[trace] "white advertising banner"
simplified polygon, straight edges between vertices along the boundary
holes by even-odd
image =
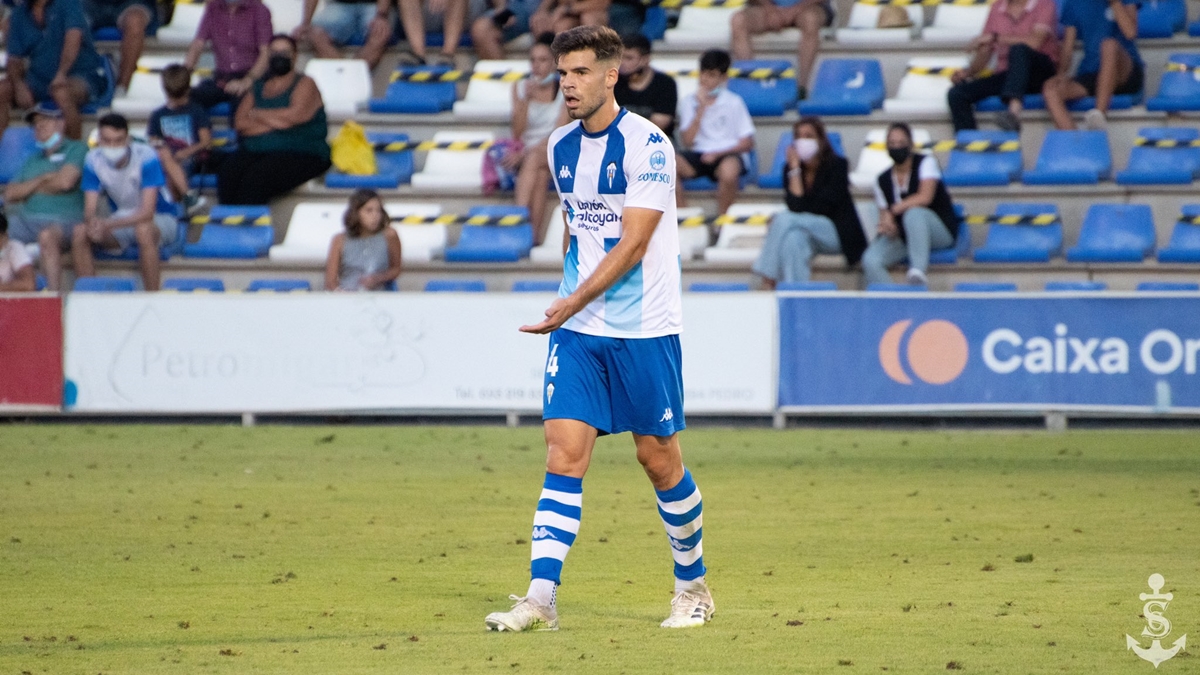
[[[65,317],[65,377],[74,396],[73,410],[81,412],[242,413],[345,411],[464,412],[500,411],[539,412],[547,338],[519,333],[518,326],[539,321],[552,296],[538,294],[75,294],[68,295]],[[686,297],[683,344],[687,413],[771,413],[776,403],[776,300],[767,293]]]

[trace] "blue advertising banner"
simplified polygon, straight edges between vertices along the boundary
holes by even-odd
[[[1200,376],[1197,371],[1200,348],[1200,295],[1115,294],[1076,296],[1058,294],[942,295],[916,293],[907,295],[829,294],[779,297],[780,344],[779,406],[786,409],[1004,410],[1008,409],[1200,411]]]

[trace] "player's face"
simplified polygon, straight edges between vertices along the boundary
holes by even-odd
[[[617,61],[609,62],[597,61],[594,53],[590,49],[561,55],[557,65],[560,76],[560,84],[568,114],[571,119],[582,120],[589,118],[604,106],[612,96],[612,90],[618,75]]]

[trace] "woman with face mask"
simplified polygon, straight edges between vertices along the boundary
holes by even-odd
[[[289,35],[277,34],[269,41],[268,72],[254,84],[238,105],[233,122],[239,138],[239,150],[222,161],[218,171],[218,196],[221,204],[264,204],[325,173],[331,166],[329,145],[326,140],[328,125],[321,95],[314,81],[309,77],[295,71],[296,43]]]
[[[878,234],[861,257],[866,284],[890,282],[889,267],[907,260],[908,266],[906,277],[909,284],[926,286],[930,250],[954,246],[958,231],[959,220],[935,159],[930,155],[914,153],[911,129],[905,123],[894,123],[889,126],[886,138],[887,150],[895,165],[879,175],[875,189],[876,202],[880,211]]]
[[[793,128],[793,141],[787,150],[784,181],[786,210],[775,215],[769,228],[766,241],[752,270],[762,277],[765,288],[773,289],[778,282],[804,282],[810,279],[810,261],[817,254],[842,254],[850,267],[858,262],[867,243],[849,191],[848,162],[833,152],[822,121],[815,117],[803,117]]]

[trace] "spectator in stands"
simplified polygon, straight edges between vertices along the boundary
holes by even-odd
[[[535,241],[541,243],[546,228],[545,215],[547,187],[552,176],[547,156],[547,140],[554,129],[568,122],[563,97],[558,85],[558,76],[550,49],[554,36],[548,33],[540,36],[530,50],[530,77],[514,82],[512,90],[512,109],[511,128],[513,136],[520,143],[502,159],[506,169],[516,174],[515,203],[528,208],[535,231]]]
[[[362,45],[355,57],[366,61],[372,70],[377,66],[394,33],[395,18],[392,10],[395,0],[327,0],[320,14],[315,11],[319,0],[305,0],[302,22],[293,33],[293,37],[301,43],[308,41],[318,58],[341,58],[341,48],[350,45]]]
[[[623,39],[624,49],[621,61],[618,81],[614,88],[614,94],[618,104],[635,113],[652,121],[670,138],[674,138],[675,120],[678,100],[677,87],[674,78],[650,68],[651,41],[639,33],[626,35]]]
[[[755,129],[744,99],[727,89],[728,72],[731,62],[728,52],[721,50],[708,50],[702,54],[700,61],[699,90],[684,99],[680,107],[680,138],[683,149],[677,153],[677,165],[680,178],[689,179],[700,176],[711,178],[717,182],[718,213],[724,214],[733,202],[739,186],[740,177],[747,172],[748,153],[753,149]],[[682,184],[677,195],[682,198]]]
[[[328,127],[321,94],[312,78],[295,71],[296,42],[287,34],[277,34],[270,39],[269,69],[267,75],[253,84],[251,92],[240,101],[234,117],[234,126],[239,135],[239,149],[223,160],[218,172],[218,197],[222,204],[267,204],[270,199],[288,192],[309,180],[322,175],[330,168],[330,147],[327,142]]]
[[[544,0],[530,19],[531,31],[536,35],[547,32],[558,33],[582,25],[590,25],[603,26],[607,25],[610,0]]]
[[[863,254],[861,262],[867,284],[890,282],[888,268],[907,259],[909,266],[906,277],[909,284],[926,285],[930,250],[950,247],[955,241],[959,223],[952,200],[941,179],[941,172],[933,155],[914,153],[911,128],[903,122],[889,125],[886,140],[888,152],[895,165],[879,175],[875,189],[875,199],[880,212],[878,234]]]
[[[473,44],[479,59],[499,60],[506,58],[504,44],[530,32],[530,19],[540,4],[540,0],[492,0],[493,6],[472,22],[470,30]]]
[[[105,94],[108,84],[102,57],[96,52],[87,20],[77,0],[27,0],[13,7],[7,41],[7,78],[0,81],[0,136],[7,126],[11,107],[30,109],[38,102],[52,99],[64,113],[66,136],[79,140],[82,132],[81,107]]]
[[[774,289],[777,282],[810,281],[810,261],[817,254],[843,254],[850,267],[858,263],[867,244],[864,232],[849,191],[849,163],[835,153],[828,139],[824,124],[818,117],[805,116],[793,126],[793,144],[788,147],[785,168],[785,202],[788,210],[777,213],[772,220],[764,245],[752,269],[764,279],[764,287]]]
[[[151,145],[156,148],[171,194],[176,201],[184,204],[189,214],[203,205],[202,199],[190,191],[190,176],[206,161],[212,138],[212,124],[206,109],[190,100],[190,72],[184,65],[172,64],[164,69],[161,76],[163,88],[167,98],[166,105],[153,111],[149,119],[147,133]]]
[[[973,107],[975,103],[991,96],[1000,96],[1008,108],[997,115],[997,125],[1004,131],[1019,131],[1024,95],[1039,93],[1045,82],[1056,74],[1059,56],[1057,6],[1052,0],[998,0],[992,5],[982,33],[969,44],[975,52],[970,65],[952,75],[953,86],[947,94],[955,131],[977,129]],[[991,64],[994,57],[995,64],[990,75],[978,77]]]
[[[157,9],[151,0],[83,0],[83,7],[93,30],[103,28],[117,28],[121,31],[120,56],[114,95],[119,97],[124,96],[143,50],[147,30],[157,25]]]
[[[82,182],[85,201],[83,222],[74,227],[72,246],[74,269],[77,276],[94,276],[93,248],[123,251],[136,244],[144,288],[150,292],[160,288],[159,245],[174,241],[179,232],[173,206],[159,195],[166,183],[156,151],[147,144],[131,143],[127,119],[118,114],[107,114],[98,121],[99,145],[88,153],[85,159]],[[102,215],[100,198],[104,194],[113,211],[106,217]]]
[[[1058,75],[1047,82],[1043,89],[1047,108],[1057,128],[1069,130],[1076,126],[1066,105],[1070,102],[1089,95],[1097,97],[1095,107],[1084,115],[1085,126],[1090,129],[1102,129],[1107,123],[1106,116],[1114,95],[1135,94],[1142,90],[1144,83],[1144,65],[1134,41],[1137,34],[1137,10],[1140,0],[1065,0],[1062,11],[1063,37]],[[1083,43],[1083,56],[1074,78],[1067,76],[1077,39]]]
[[[65,139],[63,113],[50,101],[37,104],[25,119],[33,126],[35,139],[39,151],[28,158],[3,191],[11,237],[23,243],[37,243],[49,288],[56,291],[61,289],[61,253],[69,240],[65,234],[82,219],[84,202],[80,183],[87,147],[83,141]]]
[[[731,36],[731,50],[735,59],[746,60],[755,58],[751,39],[753,35],[777,32],[794,26],[801,31],[798,47],[798,64],[796,80],[801,100],[807,97],[807,85],[820,48],[820,29],[833,25],[834,9],[831,0],[751,0],[744,9],[734,14],[730,20]]]
[[[0,293],[28,291],[34,291],[36,287],[36,278],[31,258],[22,243],[12,239],[8,235],[8,220],[0,210]]]
[[[372,189],[358,189],[351,195],[344,219],[345,232],[334,235],[325,266],[325,289],[331,291],[374,291],[394,289],[394,284],[401,271],[401,242],[395,229],[390,226],[390,220],[379,195]]]
[[[407,50],[401,52],[400,61],[401,65],[443,65],[453,67],[455,63],[455,54],[467,23],[468,9],[468,0],[427,0],[423,5],[422,0],[398,0],[400,21],[408,46]],[[427,31],[443,33],[443,43],[439,53],[428,56],[425,39]]]
[[[236,107],[236,103],[267,70],[268,46],[273,31],[269,9],[259,0],[208,0],[195,37],[189,47],[185,61],[187,69],[194,71],[206,43],[211,43],[215,60],[215,70],[211,77],[204,80],[192,91],[191,100],[207,109],[222,103],[228,103]]]

